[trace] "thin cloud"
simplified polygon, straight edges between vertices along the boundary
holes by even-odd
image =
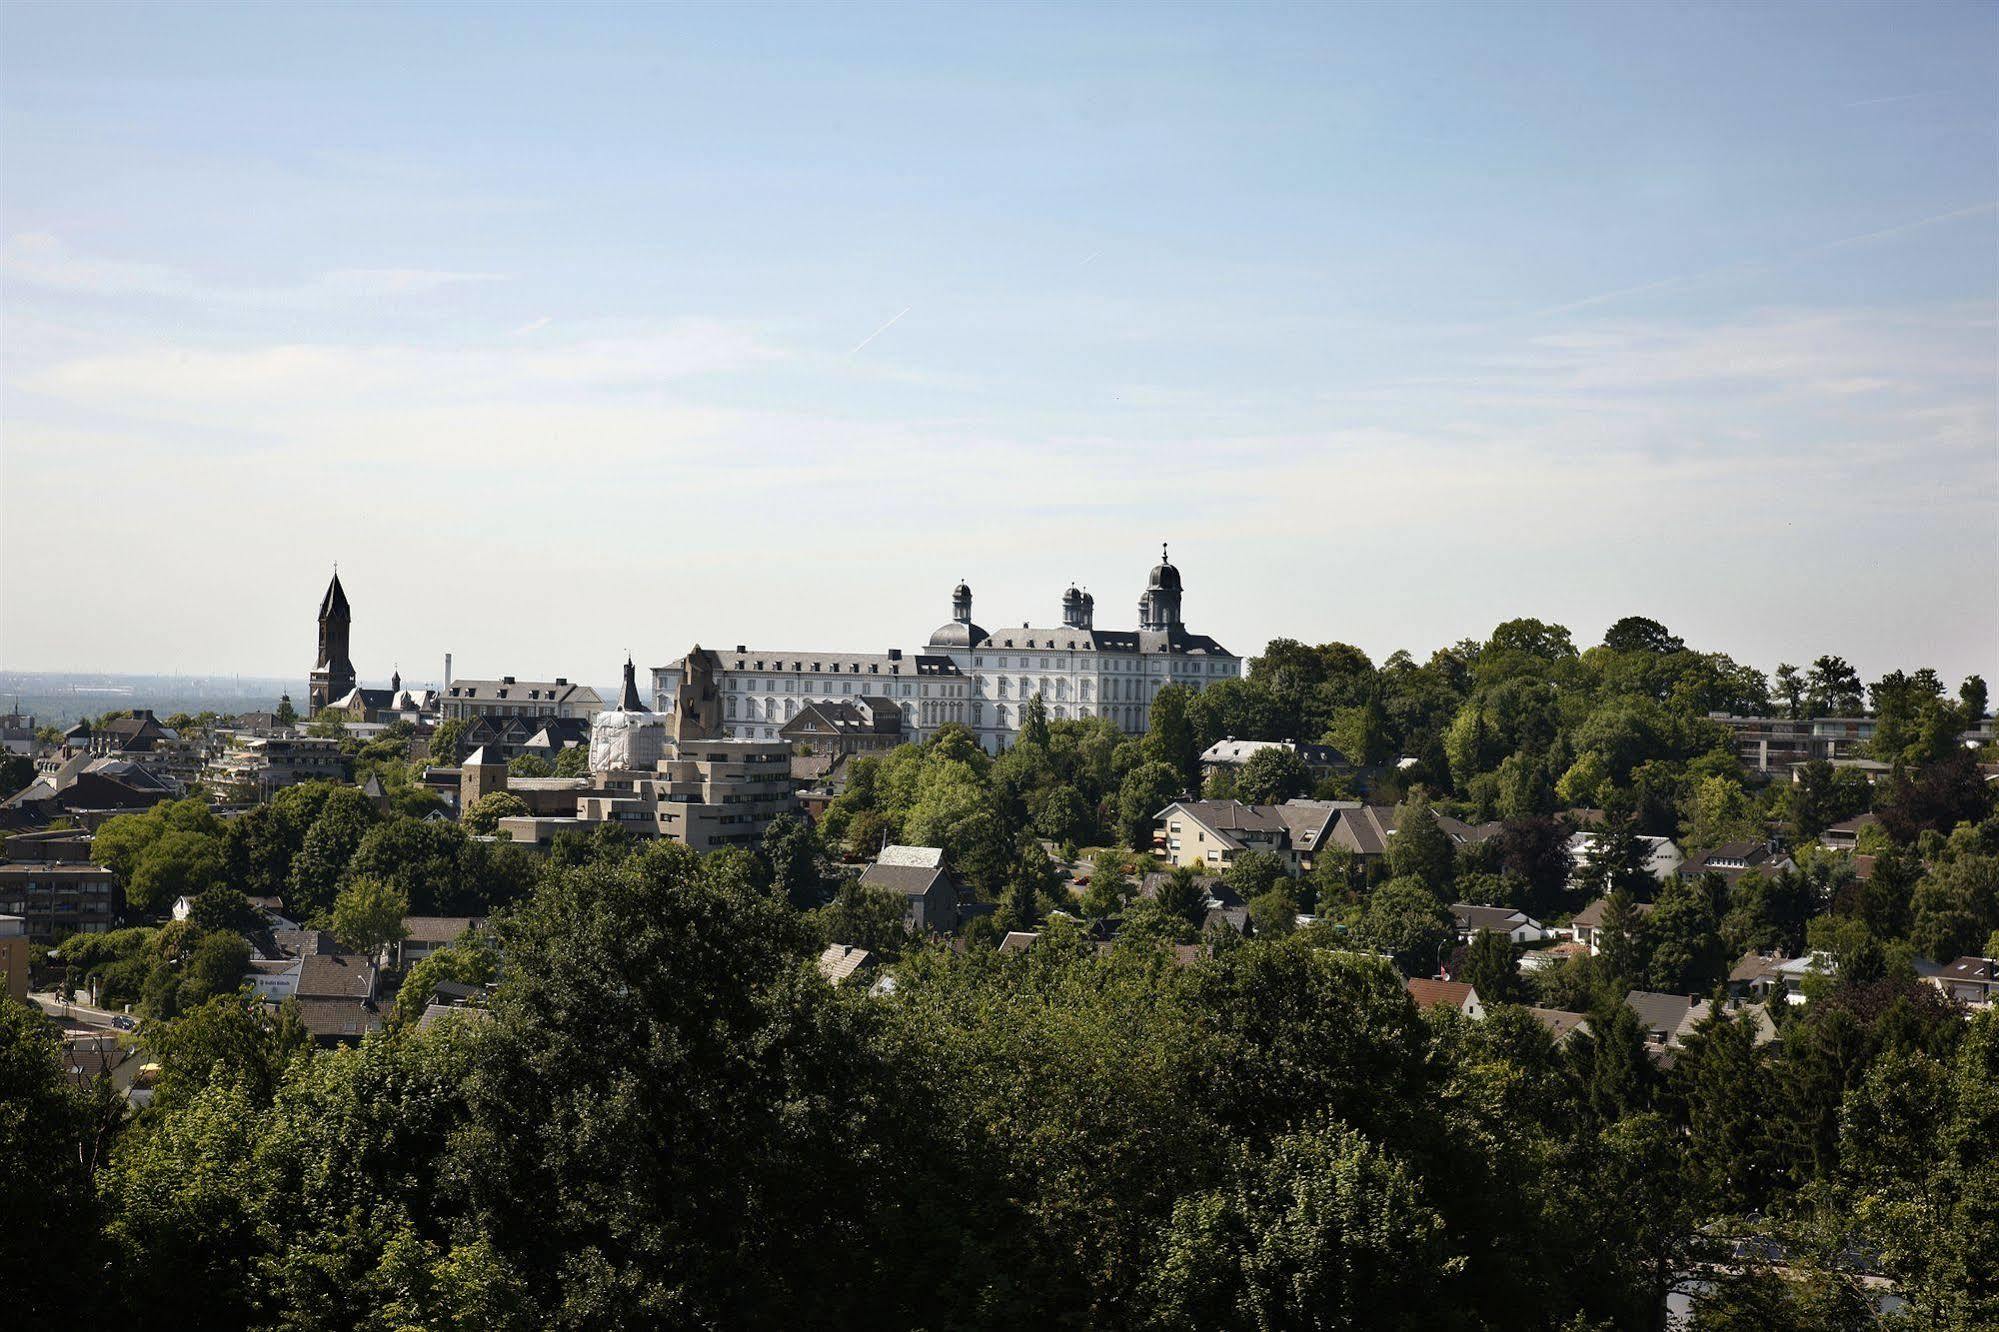
[[[456,286],[507,281],[508,274],[405,267],[363,267],[332,269],[290,286],[254,286],[207,282],[169,265],[104,258],[75,251],[58,236],[46,233],[22,233],[11,238],[0,253],[0,277],[55,291],[101,296],[130,296],[260,307],[315,308],[356,298],[420,295]]]
[[[331,410],[361,398],[408,403],[446,403],[507,398],[533,392],[577,393],[647,387],[681,379],[742,370],[780,357],[750,329],[720,321],[688,319],[633,332],[564,342],[440,348],[401,344],[354,347],[335,344],[287,344],[224,350],[166,344],[67,359],[20,378],[21,386],[84,404],[115,402],[131,413],[153,412],[170,419],[225,420],[237,412],[259,417],[302,402]]]
[[[1636,295],[1684,286],[1699,280],[1701,275],[1686,276],[1682,275],[1609,291],[1567,303],[1534,311],[1529,317],[1538,318],[1575,312]]]
[[[1774,267],[1834,252],[1848,247],[1907,234],[1947,222],[1999,210],[1999,201],[1989,201],[1881,229],[1807,246],[1777,260],[1745,260],[1696,273],[1666,278],[1600,293],[1574,301],[1533,311],[1526,317],[1540,318],[1569,313],[1652,292],[1688,287],[1730,275]]]
[[[1848,108],[1854,108],[1897,103],[1926,98],[1939,95],[1933,92],[1919,92],[1870,98],[1847,102],[1843,105]]]
[[[1950,221],[1999,210],[1999,201],[1989,201],[1887,228],[1837,239],[1800,251],[1798,257],[1806,257],[1829,252],[1855,245],[1905,234]]]
[[[913,306],[905,306],[904,308],[871,333],[846,354],[850,357],[854,356],[877,338],[913,308]]]

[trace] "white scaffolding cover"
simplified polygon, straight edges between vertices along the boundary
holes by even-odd
[[[664,756],[666,739],[666,718],[654,713],[617,710],[600,712],[593,720],[590,739],[589,768],[594,773],[616,770],[652,770]]]

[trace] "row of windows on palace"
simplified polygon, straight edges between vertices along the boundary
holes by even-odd
[[[798,699],[787,697],[781,713],[776,698],[766,698],[761,707],[755,697],[745,701],[748,705],[740,711],[731,697],[723,717],[731,722],[773,722],[762,730],[764,741],[776,738],[778,722],[787,722],[798,714]],[[1076,704],[1074,713],[1077,720],[1099,715],[1131,733],[1145,726],[1145,706],[1141,704],[1102,704],[1092,711],[1087,704]],[[986,704],[975,703],[969,717],[959,712],[945,716],[925,715],[924,727],[939,726],[945,722],[969,722],[974,730],[986,730]],[[994,704],[994,729],[1012,731],[1017,719],[1005,704]],[[1051,704],[1047,710],[1047,721],[1062,722],[1069,719],[1069,708],[1063,704]],[[755,739],[760,733],[755,726],[730,726],[730,737]]]
[[[1069,678],[1060,676],[1044,683],[1026,677],[993,676],[989,686],[988,678],[980,674],[969,684],[922,685],[923,698],[965,698],[969,691],[983,697],[1028,699],[1038,693],[1046,700],[1066,701],[1070,694]],[[1101,701],[1129,701],[1146,699],[1165,682],[1159,679],[1108,677],[1103,682]],[[757,678],[728,677],[724,687],[730,693],[780,693],[779,681]],[[782,693],[813,695],[831,692],[813,687],[814,683],[789,679],[782,681]],[[1083,702],[1093,701],[1094,681],[1086,677],[1076,685],[1076,698]],[[885,696],[910,696],[910,686],[904,685],[898,692],[892,684],[884,692]],[[840,693],[851,696],[857,692],[854,681],[842,680]],[[735,701],[732,697],[727,702],[733,708]]]
[[[741,707],[736,697],[725,699],[725,720],[741,720],[788,721],[796,715],[801,705],[798,698],[743,699]],[[1108,704],[1095,714],[1085,705],[1077,705],[1074,716],[1079,719],[1099,714],[1120,720],[1130,727],[1140,724],[1137,706],[1127,706],[1121,710]],[[993,725],[1002,729],[1008,729],[1014,720],[1007,704],[995,704]],[[1067,705],[1057,703],[1049,705],[1048,716],[1053,720],[1067,720],[1070,715]],[[970,707],[970,722],[975,726],[984,726],[984,705],[975,701]],[[940,719],[926,715],[925,724],[935,724]],[[948,716],[940,720],[962,720],[960,716]]]
[[[1235,675],[1234,659],[1216,658],[1194,659],[1161,655],[1154,659],[1124,654],[1106,654],[1095,658],[1097,670],[1111,673],[1152,673],[1146,663],[1153,660],[1168,661],[1174,674]],[[995,669],[1027,669],[1045,671],[1065,671],[1073,668],[1069,658],[1042,655],[1009,657],[999,654],[991,663]],[[803,661],[791,661],[789,672],[796,674],[862,675],[862,662],[834,662],[829,668],[820,661],[813,661],[808,669]],[[736,660],[729,670],[733,679],[733,672],[786,672],[783,660]],[[887,674],[900,676],[902,661],[890,662]],[[1078,658],[1073,669],[1090,670],[1090,658]],[[869,662],[866,674],[880,675],[881,662]],[[987,667],[987,657],[977,655],[972,662],[974,669]]]

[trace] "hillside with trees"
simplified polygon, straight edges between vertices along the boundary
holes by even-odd
[[[67,1078],[46,1027],[11,1002],[0,1015],[0,1151],[6,1179],[0,1274],[29,1327],[80,1324],[323,1328],[983,1327],[1624,1329],[1660,1327],[1667,1292],[1703,1282],[1696,1329],[1999,1327],[1999,1010],[1971,1015],[1922,976],[1924,962],[1999,949],[1999,816],[1964,732],[1984,711],[1982,680],[1951,694],[1927,671],[1864,684],[1835,657],[1766,677],[1634,619],[1580,653],[1564,628],[1523,619],[1418,662],[1275,641],[1244,680],[1159,695],[1146,736],[1028,709],[1020,743],[994,757],[960,729],[851,763],[849,783],[818,823],[780,818],[754,853],[569,833],[541,854],[312,783],[229,820],[190,800],[107,821],[98,846],[147,911],[189,897],[190,919],[70,940],[60,955],[109,1002],[135,1004],[160,1072],[152,1102],[136,1111]],[[1353,760],[1353,773],[1321,778],[1285,757],[1245,764],[1215,796],[1347,798],[1363,773],[1397,830],[1377,865],[1332,852],[1295,877],[1278,855],[1243,853],[1220,876],[1249,923],[1209,926],[1203,881],[1151,859],[1154,815],[1209,783],[1198,756],[1221,737],[1321,741]],[[291,1011],[241,994],[251,898],[269,896],[363,947],[395,940],[403,913],[492,916],[492,935],[438,951],[412,969],[382,1031],[340,1049],[313,1045]],[[1527,973],[1506,938],[1480,933],[1457,959],[1488,1011],[1417,1007],[1404,986],[1450,952],[1453,902],[1520,907],[1552,922],[1604,898],[1601,950]],[[1856,709],[1877,717],[1878,782],[1820,763],[1773,783],[1745,774],[1712,714]],[[1752,950],[1827,958],[1801,1003],[1709,1011],[1667,1060],[1649,1043],[1628,991],[1718,996],[1733,960]],[[940,847],[983,912],[959,940],[913,937],[897,897],[856,883],[850,866],[889,842]],[[1781,871],[1654,879],[1644,836],[1702,849],[1746,838],[1788,846]],[[831,986],[814,964],[829,941],[868,948],[893,983]],[[440,982],[492,986],[489,1008],[425,1023],[422,999]],[[1859,856],[1817,845],[1826,827],[1870,811]],[[1528,1006],[1587,1016],[1560,1042]],[[1459,818],[1497,826],[1461,845],[1444,828]],[[1006,931],[1036,932],[1031,949],[996,948]]]

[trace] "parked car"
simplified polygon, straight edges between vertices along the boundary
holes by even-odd
[[[111,1020],[111,1026],[121,1031],[132,1031],[136,1029],[136,1021],[128,1015],[116,1015]]]

